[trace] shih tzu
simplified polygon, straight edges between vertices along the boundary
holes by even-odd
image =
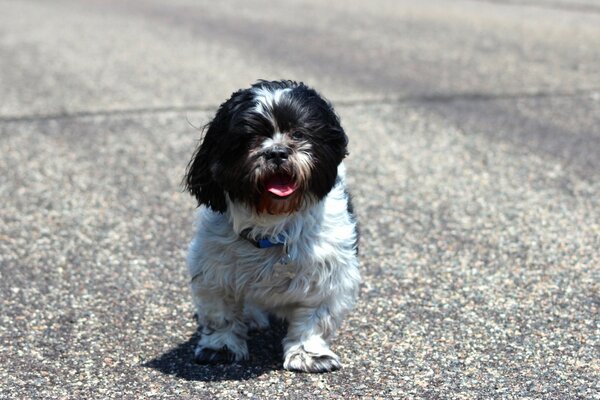
[[[288,330],[284,341],[284,369],[312,372],[332,371],[341,368],[339,357],[327,346],[346,314],[355,305],[360,278],[358,266],[357,227],[345,181],[345,170],[342,161],[347,154],[348,139],[332,106],[314,90],[301,83],[290,81],[260,81],[248,89],[239,90],[220,106],[187,168],[184,184],[198,202],[197,229],[190,246],[187,260],[194,303],[197,310],[200,336],[195,352],[196,362],[209,364],[238,361],[249,357],[246,340],[248,330],[268,328],[268,312],[288,321]]]

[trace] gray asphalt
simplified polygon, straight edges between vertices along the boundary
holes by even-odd
[[[57,1],[0,1],[0,398],[221,398],[249,398],[600,399],[600,4],[592,0],[386,1],[355,2],[304,0],[279,2],[259,1]],[[313,375],[282,371],[280,341],[286,328],[274,321],[274,329],[250,337],[251,361],[211,368],[192,363],[195,325],[184,264],[185,250],[192,233],[193,199],[181,191],[181,178],[203,126],[228,94],[261,78],[302,80],[332,100],[350,137],[349,178],[362,228],[361,259],[364,280],[359,305],[346,322],[334,344],[346,367],[336,373]]]

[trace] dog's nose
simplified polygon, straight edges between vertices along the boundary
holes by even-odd
[[[282,164],[288,158],[289,154],[289,149],[283,146],[274,146],[265,151],[265,157],[269,160],[273,162],[278,165]]]

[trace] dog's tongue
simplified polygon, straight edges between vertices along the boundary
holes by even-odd
[[[266,182],[266,187],[267,191],[279,197],[286,197],[294,193],[296,189],[296,185],[293,183],[291,178],[286,176],[279,175],[271,178]]]

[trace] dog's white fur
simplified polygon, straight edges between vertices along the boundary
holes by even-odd
[[[267,311],[288,320],[288,331],[284,341],[284,369],[307,371],[325,371],[337,369],[341,366],[338,356],[330,350],[328,344],[345,315],[355,304],[360,278],[355,244],[356,240],[355,222],[347,209],[349,199],[345,190],[345,167],[340,163],[336,186],[320,201],[311,203],[297,212],[280,215],[258,214],[248,206],[228,200],[227,212],[221,214],[203,206],[198,211],[196,233],[190,245],[187,259],[193,296],[201,329],[201,336],[196,349],[196,354],[206,349],[218,350],[226,346],[238,361],[249,357],[246,340],[248,328],[264,328],[268,326]],[[285,237],[286,245],[262,249],[254,246],[239,234],[247,228],[251,229],[249,236],[257,239],[267,237],[274,241]]]

